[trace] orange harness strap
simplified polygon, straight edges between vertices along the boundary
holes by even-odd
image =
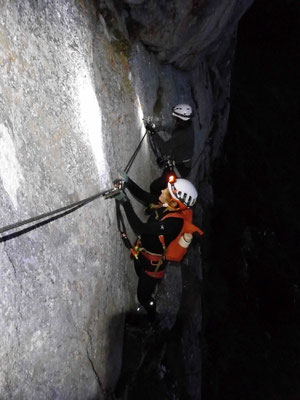
[[[154,276],[154,273],[156,272],[153,272],[145,270],[145,273],[151,277],[154,278],[158,279],[162,279],[165,273],[165,270],[159,271],[158,270]]]
[[[131,254],[137,259],[138,259],[140,253],[141,253],[143,257],[150,261],[151,265],[155,266],[155,270],[153,271],[149,271],[145,270],[145,274],[146,273],[150,276],[155,278],[160,279],[164,276],[165,270],[159,271],[158,270],[162,264],[165,259],[166,248],[165,243],[164,237],[163,235],[159,235],[159,239],[162,245],[163,249],[163,254],[158,254],[152,253],[146,250],[145,248],[141,247],[141,243],[140,238],[138,238],[135,245],[131,250]]]
[[[151,262],[151,264],[156,266],[157,264],[160,260],[162,256],[163,255],[157,254],[152,254],[143,249],[144,250],[140,250],[140,254],[141,254],[147,259]]]

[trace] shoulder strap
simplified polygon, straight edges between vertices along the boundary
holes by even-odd
[[[170,213],[164,216],[161,220],[172,217],[176,218],[180,218],[184,220],[183,232],[187,233],[192,233],[197,232],[201,235],[203,235],[203,231],[195,225],[192,223],[192,219],[193,213],[191,209],[188,209],[177,212]]]
[[[176,212],[172,212],[165,215],[161,220],[163,220],[167,218],[172,217],[184,219],[185,221],[192,222],[192,219],[193,213],[191,209],[185,209],[187,210],[183,210]]]

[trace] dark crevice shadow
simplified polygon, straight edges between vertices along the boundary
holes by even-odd
[[[124,368],[124,357],[127,358],[127,354],[126,335],[126,313],[120,313],[112,316],[109,323],[108,330],[108,337],[109,337],[105,363],[106,367],[105,378],[104,399],[107,400],[116,400],[121,398],[116,395],[115,388],[118,384],[121,375]]]

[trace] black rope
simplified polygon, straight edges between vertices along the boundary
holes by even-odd
[[[157,159],[160,158],[164,158],[164,156],[160,150],[159,149],[155,141],[154,136],[152,133],[149,137],[150,139],[150,143],[152,150],[155,155]]]
[[[116,209],[116,216],[118,228],[121,237],[125,246],[129,249],[133,248],[132,247],[131,243],[127,235],[127,234],[123,217],[121,211],[120,207],[120,203],[117,201],[115,201]]]
[[[1,242],[5,242],[7,241],[18,237],[33,230],[43,226],[51,222],[61,218],[77,210],[83,206],[85,204],[81,204],[73,208],[61,213],[48,218],[43,221],[22,229],[6,235],[1,237],[0,238],[0,244]]]
[[[6,226],[0,229],[0,233],[3,233],[9,230],[40,220],[51,216],[57,214],[61,213],[68,210],[73,209],[75,209],[71,211],[75,211],[79,206],[82,206],[100,197],[110,193],[110,192],[115,189],[108,189],[87,198],[68,205],[52,211],[44,213],[40,215],[12,224]]]
[[[141,147],[142,143],[144,139],[148,133],[149,131],[146,130],[146,131],[139,143],[133,154],[128,163],[124,169],[124,172],[127,174],[133,163]]]
[[[117,201],[115,201],[116,207],[116,216],[118,228],[121,237],[125,246],[129,249],[133,248],[132,247],[131,243],[127,235],[126,229],[124,221],[120,207],[120,203]],[[142,145],[144,139],[148,133],[149,132],[147,129],[146,131],[139,143],[128,163],[124,169],[124,171],[127,175]]]
[[[62,213],[68,210],[71,210],[68,212],[72,212],[76,210],[80,207],[102,196],[106,196],[110,197],[109,194],[117,191],[116,187],[111,189],[107,189],[87,198],[84,199],[52,211],[44,213],[40,215],[5,226],[0,229],[0,234],[18,227],[32,223],[49,217],[58,214],[62,214],[60,217],[63,215]],[[141,147],[142,143],[148,132],[146,131],[130,159],[124,170],[127,174],[132,165]],[[22,231],[18,231],[25,233],[29,230],[25,229]],[[8,235],[13,237],[15,235],[11,234],[13,235]],[[125,230],[125,227],[123,222],[123,226]]]

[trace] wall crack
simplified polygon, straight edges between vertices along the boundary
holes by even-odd
[[[93,347],[92,346],[92,337],[89,331],[85,331],[87,334],[89,338],[89,341],[86,348],[87,353],[87,357],[91,365],[93,371],[96,377],[100,388],[103,394],[105,395],[105,391],[102,385],[100,377],[94,365],[94,363],[91,357],[89,350],[89,346]]]
[[[17,275],[16,268],[12,259],[7,251],[5,250],[7,257],[14,271],[15,278],[16,276],[17,278]]]

